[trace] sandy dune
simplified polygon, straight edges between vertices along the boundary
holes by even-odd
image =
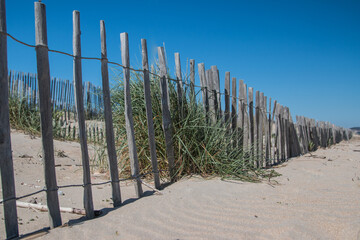
[[[104,210],[104,214],[96,219],[84,221],[77,215],[62,214],[63,222],[70,220],[68,226],[39,233],[34,236],[46,239],[360,239],[360,140],[358,136],[347,142],[343,142],[326,150],[321,149],[313,153],[313,156],[307,155],[292,159],[275,169],[283,176],[261,183],[246,183],[235,181],[222,181],[218,179],[205,180],[197,177],[186,179],[164,188],[163,195],[152,194],[149,190],[146,197],[136,200],[132,184],[122,184],[122,197],[125,205],[117,209],[112,209],[109,200],[111,192],[108,185],[101,188],[94,187],[94,200],[95,208]],[[19,216],[24,218],[20,227],[22,233],[30,232],[47,226],[47,214],[19,208]],[[62,206],[82,207],[82,189],[64,189],[65,195],[59,196]],[[60,185],[72,182],[81,182],[81,168],[74,167],[57,168]],[[17,192],[24,193],[25,188],[21,181],[33,182],[30,172],[28,178],[20,181],[21,161],[25,160],[14,158],[17,175]],[[74,143],[55,142],[56,147],[66,149],[66,155],[76,154],[69,151]],[[25,137],[18,133],[12,133],[13,141],[18,137]],[[18,145],[14,142],[14,153],[18,151]],[[1,222],[0,231],[4,232],[3,222]],[[57,162],[70,160],[56,158]],[[42,180],[42,171],[37,178]],[[100,176],[93,181],[100,181]],[[37,220],[29,221],[30,217]],[[0,209],[0,216],[4,217]]]

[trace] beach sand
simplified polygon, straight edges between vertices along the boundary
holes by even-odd
[[[28,238],[39,237],[43,239],[360,239],[360,136],[325,149],[320,149],[310,154],[291,159],[274,169],[282,175],[269,181],[265,180],[261,183],[251,183],[217,179],[204,179],[195,176],[187,178],[168,186],[162,191],[163,195],[154,194],[152,190],[144,186],[145,196],[136,200],[132,182],[122,182],[121,187],[123,205],[116,209],[112,208],[110,185],[94,186],[93,191],[95,209],[101,209],[104,214],[92,220],[84,220],[80,215],[62,213],[64,227],[42,231],[34,235],[29,235]],[[44,185],[43,176],[43,167],[41,163],[41,138],[32,139],[21,133],[12,131],[12,141],[17,195],[21,195],[41,189]],[[56,156],[56,164],[64,165],[56,168],[58,185],[82,183],[82,167],[75,165],[80,163],[79,143],[55,141],[55,150],[64,152],[67,157]],[[31,209],[18,208],[20,233],[24,234],[48,227],[48,214]],[[65,188],[59,196],[61,206],[82,208],[82,188]],[[0,213],[0,239],[4,238],[3,210],[1,206]],[[107,179],[106,174],[93,174],[92,182],[98,182]],[[45,193],[40,193],[37,197],[36,202],[46,204]],[[20,201],[27,202],[34,198],[30,197]]]

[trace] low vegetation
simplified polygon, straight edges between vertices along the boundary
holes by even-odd
[[[203,109],[202,102],[196,102],[197,96],[191,102],[188,94],[189,90],[186,86],[184,93],[183,112],[179,111],[175,84],[169,81],[169,92],[174,134],[175,166],[176,164],[175,178],[179,178],[185,175],[198,174],[204,177],[210,177],[217,176],[248,181],[258,181],[263,177],[267,178],[277,176],[276,172],[255,167],[255,160],[249,149],[245,150],[237,146],[236,140],[240,138],[237,132],[228,131],[227,124],[220,120],[214,124],[208,123]],[[137,151],[141,173],[152,171],[148,140],[147,123],[142,75],[133,73],[131,77],[131,95]],[[122,176],[130,176],[130,170],[124,112],[124,93],[122,75],[120,71],[114,77],[114,85],[111,90],[111,97],[119,168]],[[30,105],[22,98],[10,97],[10,121],[12,128],[21,129],[30,134],[40,135],[40,113],[38,108]],[[164,134],[162,128],[161,92],[158,78],[152,77],[151,84],[152,106],[158,162],[162,177],[169,178],[168,167],[166,157]],[[96,153],[92,164],[103,170],[107,169],[106,143],[99,142],[95,144]],[[61,138],[61,128],[58,123],[62,113],[58,111],[53,111],[54,138]],[[97,121],[104,121],[100,117]]]

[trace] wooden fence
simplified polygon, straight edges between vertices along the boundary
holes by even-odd
[[[20,72],[9,70],[9,97],[18,98],[24,101],[28,106],[37,108],[39,104],[38,79],[37,74]],[[74,86],[73,82],[56,78],[51,78],[50,83],[50,92],[52,107],[53,111],[63,111],[65,114],[64,119],[65,121],[73,119],[75,113]],[[91,119],[103,113],[103,109],[102,88],[94,85],[90,82],[84,82],[82,88],[84,99],[84,106],[87,119]]]
[[[78,186],[84,188],[84,208],[88,218],[94,218],[94,211],[87,144],[89,129],[86,131],[85,118],[86,101],[89,87],[82,82],[81,59],[85,58],[81,56],[80,25],[80,12],[73,11],[73,54],[64,53],[48,49],[45,4],[35,1],[35,24],[36,46],[26,44],[8,34],[6,29],[5,0],[0,0],[0,122],[0,157],[3,197],[4,212],[7,238],[11,238],[19,236],[17,219],[16,200],[24,197],[16,197],[10,137],[8,94],[22,95],[29,103],[39,106],[41,114],[41,127],[46,188],[35,193],[42,191],[46,192],[51,228],[62,225],[57,191],[59,187],[55,175],[52,112],[54,108],[76,107],[78,133],[81,146],[84,183]],[[204,62],[197,65],[201,86],[195,85],[195,60],[190,60],[190,98],[193,103],[196,99],[194,88],[200,87],[203,107],[209,125],[222,120],[224,127],[240,133],[233,143],[233,147],[249,150],[255,159],[254,164],[259,167],[268,167],[285,161],[289,158],[301,155],[320,147],[325,147],[353,137],[351,131],[326,122],[319,122],[299,115],[294,123],[288,107],[282,105],[245,84],[242,80],[232,79],[229,72],[225,72],[225,93],[220,93],[220,73],[215,65],[206,70]],[[156,74],[149,69],[146,40],[142,39],[142,61],[143,69],[138,70],[130,68],[128,33],[122,33],[120,38],[121,46],[122,64],[108,61],[107,56],[105,23],[100,21],[101,43],[101,58],[86,58],[101,61],[102,87],[102,96],[97,101],[98,106],[104,104],[105,134],[109,165],[114,206],[118,206],[122,203],[119,183],[110,98],[109,87],[108,64],[114,64],[123,68],[124,82],[126,128],[131,169],[131,177],[134,181],[135,190],[138,197],[142,196],[142,184],[135,141],[130,90],[130,71],[135,71],[143,75],[149,142],[155,187],[160,187],[156,153],[150,94],[150,76]],[[170,79],[167,70],[164,47],[159,47],[158,52],[160,73],[159,77],[161,90],[162,121],[170,176],[173,177],[174,164],[173,128],[172,124],[169,94],[169,81],[175,81],[178,95],[178,108],[183,107],[184,89],[185,83],[181,77],[180,53],[175,53],[176,79]],[[37,85],[33,77],[15,77],[20,74],[11,72],[9,81],[7,65],[7,37],[36,49],[37,63]],[[74,62],[74,86],[67,81],[63,82],[50,79],[48,51],[65,54],[72,57]],[[232,88],[230,92],[230,79]]]
[[[74,88],[74,84],[68,80],[62,80],[58,78],[51,78],[50,83],[50,92],[52,111],[60,114],[58,118],[53,120],[54,137],[70,140],[79,140],[79,132],[76,120],[76,112]],[[84,101],[84,107],[86,122],[87,136],[90,142],[102,142],[104,139],[105,127],[103,122],[98,120],[104,113],[103,109],[104,109],[102,88],[95,85],[89,82],[84,82],[82,86],[82,90]],[[38,81],[37,74],[12,71],[10,70],[8,75],[9,97],[26,105],[29,110],[39,110],[39,102]]]

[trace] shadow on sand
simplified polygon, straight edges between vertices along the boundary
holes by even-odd
[[[109,213],[127,205],[143,198],[151,196],[155,194],[155,191],[154,191],[148,190],[150,191],[145,191],[141,197],[142,198],[131,198],[127,199],[118,207],[109,208],[105,208],[98,210],[95,211],[95,217],[94,219],[100,218],[107,215]],[[35,231],[20,235],[17,239],[34,239],[45,235],[49,233],[50,229],[49,227],[46,227]],[[81,217],[77,219],[72,219],[60,226],[60,228],[64,227],[80,225],[84,223],[86,221],[90,221],[93,219],[89,219],[84,216]],[[167,183],[163,183],[160,190],[162,190],[172,184],[173,183],[169,182]]]

